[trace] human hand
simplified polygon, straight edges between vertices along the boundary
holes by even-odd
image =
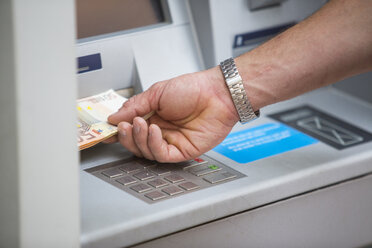
[[[126,148],[137,156],[161,162],[178,162],[196,157],[204,153],[223,141],[234,125],[239,119],[228,90],[225,84],[220,68],[216,67],[205,71],[184,75],[168,80],[156,83],[146,91],[129,99],[117,112],[108,118],[109,122],[118,126],[118,141]],[[142,117],[152,111],[156,113],[146,121]]]

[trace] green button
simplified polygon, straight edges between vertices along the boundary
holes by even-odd
[[[211,168],[210,169],[214,170],[219,169],[219,167],[215,165],[211,165],[207,167]]]

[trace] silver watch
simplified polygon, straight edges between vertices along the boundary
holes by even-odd
[[[225,81],[230,92],[234,104],[239,116],[241,123],[245,123],[260,116],[260,110],[254,111],[248,99],[246,92],[244,88],[242,79],[238,72],[233,58],[230,58],[220,63],[220,67],[225,78]]]

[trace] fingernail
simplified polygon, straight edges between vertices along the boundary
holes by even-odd
[[[123,123],[120,123],[118,126],[118,131],[121,136],[126,136],[127,135],[126,128],[125,128]]]
[[[125,136],[127,135],[127,132],[126,131],[122,129],[123,130],[119,130],[120,135]]]
[[[126,130],[125,130],[122,126],[118,128],[119,134],[122,136],[126,136],[127,134]]]
[[[152,136],[152,131],[153,133],[152,129],[153,129],[151,125],[149,127],[149,136]]]
[[[134,127],[134,130],[137,135],[138,134],[140,133],[141,127],[137,125]]]

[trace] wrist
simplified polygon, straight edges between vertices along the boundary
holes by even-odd
[[[241,57],[234,58],[235,63],[243,82],[244,88],[246,92],[247,96],[254,111],[256,111],[267,105],[265,98],[266,94],[263,94],[263,88],[257,87],[257,82],[259,82],[259,78],[261,74],[258,69],[256,64],[246,62],[247,60]]]
[[[235,123],[239,121],[239,115],[235,107],[229,90],[226,84],[225,79],[221,70],[219,66],[216,66],[206,71],[210,80],[213,84],[213,90],[215,94],[218,98],[224,105],[232,115],[232,119]]]

